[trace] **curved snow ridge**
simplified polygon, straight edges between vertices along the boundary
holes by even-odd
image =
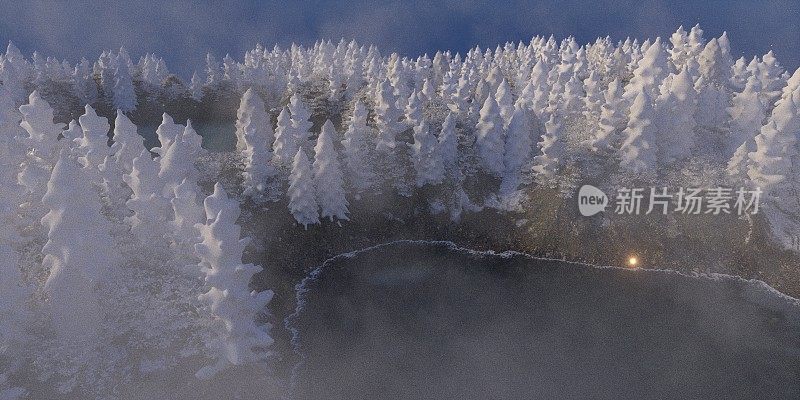
[[[511,250],[500,252],[489,250],[484,251],[471,249],[460,246],[451,241],[402,239],[378,244],[373,246],[336,255],[326,260],[312,271],[295,286],[296,298],[296,307],[293,313],[284,319],[284,326],[290,332],[292,349],[299,359],[297,363],[293,368],[290,379],[289,398],[292,398],[292,392],[295,386],[295,379],[306,358],[302,349],[299,330],[291,324],[298,318],[304,309],[306,302],[306,295],[310,289],[306,286],[317,279],[326,266],[336,261],[347,258],[352,258],[360,254],[399,244],[433,245],[444,246],[450,250],[480,257],[499,257],[503,258],[522,257],[530,260],[556,262],[563,264],[589,268],[623,270],[632,273],[666,274],[704,280],[720,282],[740,282],[745,289],[744,298],[749,301],[761,306],[783,313],[787,318],[787,323],[793,326],[800,326],[800,300],[785,294],[772,287],[763,281],[755,279],[746,279],[738,276],[716,273],[683,272],[670,269],[652,268],[640,268],[634,269],[617,266],[607,266],[547,257],[538,257],[527,253]]]

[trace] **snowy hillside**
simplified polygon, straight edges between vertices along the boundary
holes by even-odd
[[[271,325],[293,308],[293,286],[313,266],[336,254],[399,238],[449,239],[475,248],[508,249],[613,264],[633,250],[647,258],[649,266],[731,273],[764,280],[791,295],[800,295],[800,151],[800,71],[786,71],[772,54],[733,61],[726,34],[706,41],[698,25],[687,32],[681,28],[667,40],[611,42],[607,37],[582,46],[573,39],[533,38],[531,42],[471,50],[464,55],[441,52],[412,59],[347,42],[250,50],[240,62],[227,55],[220,63],[212,54],[188,83],[169,73],[165,61],[150,53],[135,63],[124,49],[104,52],[95,63],[84,59],[74,65],[35,53],[29,60],[11,43],[0,61],[0,301],[11,306],[0,310],[0,397],[48,398],[59,392],[77,398],[114,397],[157,371],[171,371],[179,381],[214,380],[221,374],[258,371],[282,355]],[[624,188],[694,188],[714,194],[718,212],[694,211],[676,197],[679,214],[626,215],[608,207],[604,213],[584,218],[577,213],[575,193],[586,182],[611,195]],[[736,212],[743,192],[761,194],[760,208]]]

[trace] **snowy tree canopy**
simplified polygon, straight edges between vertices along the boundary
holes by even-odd
[[[268,330],[270,292],[249,290],[266,282],[287,272],[269,270],[297,251],[295,239],[316,240],[333,248],[373,227],[388,227],[375,237],[393,237],[395,226],[423,235],[450,232],[471,237],[463,228],[487,223],[486,232],[535,234],[536,251],[552,251],[542,236],[587,228],[610,229],[621,221],[607,208],[605,216],[565,227],[577,187],[583,180],[610,191],[633,182],[709,188],[733,185],[763,192],[763,214],[727,221],[747,236],[740,245],[749,252],[750,236],[766,234],[788,248],[800,226],[796,192],[800,186],[800,69],[788,72],[773,53],[733,60],[728,35],[707,39],[698,25],[663,39],[611,41],[608,37],[583,45],[574,38],[534,37],[531,41],[412,57],[346,41],[250,49],[241,60],[209,54],[187,83],[169,71],[163,58],[148,53],[133,61],[124,48],[71,64],[37,52],[28,59],[11,43],[0,59],[0,300],[11,306],[0,310],[0,351],[35,376],[21,378],[0,366],[0,398],[7,381],[15,386],[37,385],[84,398],[120,398],[126,384],[151,381],[153,371],[192,371],[201,380],[265,365],[272,339]],[[682,221],[669,220],[668,240]],[[94,352],[84,352],[76,343],[89,343]],[[251,260],[264,260],[265,274]],[[286,250],[273,259],[271,248]],[[256,238],[250,245],[241,232]],[[425,219],[422,229],[412,221]]]

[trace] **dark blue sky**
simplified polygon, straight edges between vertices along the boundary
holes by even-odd
[[[320,38],[353,38],[362,43],[378,45],[385,54],[393,50],[411,56],[440,49],[463,51],[476,44],[493,47],[506,41],[527,41],[535,34],[555,34],[558,39],[572,34],[582,43],[607,34],[617,41],[628,36],[642,38],[670,35],[680,24],[689,27],[699,22],[709,38],[727,30],[731,39],[733,54],[751,57],[773,49],[780,63],[792,70],[800,65],[800,0],[695,0],[607,1],[603,0],[507,1],[500,4],[470,0],[414,1],[398,2],[353,0],[349,1],[248,1],[207,4],[178,1],[125,1],[75,2],[0,0],[0,41],[13,40],[27,56],[34,51],[74,61],[82,56],[95,60],[103,49],[125,46],[136,59],[145,52],[155,52],[165,58],[171,70],[185,76],[202,65],[205,52],[210,51],[220,56],[228,52],[238,59],[258,42],[270,47],[275,43],[285,45],[293,42],[309,44]]]

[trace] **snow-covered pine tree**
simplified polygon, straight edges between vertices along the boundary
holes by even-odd
[[[503,79],[498,86],[494,96],[498,106],[499,113],[503,121],[503,127],[506,127],[510,121],[514,111],[514,102],[511,90],[505,79]]]
[[[735,151],[727,163],[726,168],[726,173],[731,181],[735,184],[740,185],[749,185],[749,179],[748,174],[750,163],[748,155],[753,149],[755,140],[751,139],[750,140],[743,142]]]
[[[762,88],[762,94],[765,104],[773,104],[777,99],[781,97],[783,89],[787,82],[783,77],[785,70],[777,61],[771,50],[762,57],[762,61],[758,64],[755,73],[760,77]]]
[[[22,116],[22,121],[20,125],[28,134],[22,141],[28,150],[26,158],[23,162],[18,178],[19,183],[25,187],[28,193],[32,194],[33,198],[41,198],[45,191],[47,182],[59,151],[60,144],[58,138],[62,131],[63,124],[54,123],[53,110],[47,102],[41,98],[37,90],[30,94],[28,103],[18,108]]]
[[[376,144],[376,150],[380,153],[389,153],[393,151],[397,145],[396,136],[398,129],[398,120],[401,115],[400,111],[396,106],[397,97],[394,95],[392,87],[388,80],[384,80],[377,88],[375,96],[375,120],[378,130],[378,134]]]
[[[295,155],[289,180],[290,182],[288,190],[289,202],[289,209],[296,221],[306,229],[308,225],[319,224],[319,206],[316,200],[316,193],[314,185],[314,179],[311,168],[311,164],[304,150],[300,148]]]
[[[53,170],[42,202],[50,210],[41,221],[47,232],[47,242],[42,249],[44,268],[50,272],[43,288],[49,299],[50,309],[53,326],[62,341],[91,347],[98,343],[91,341],[102,329],[103,312],[100,305],[97,292],[107,270],[115,265],[114,246],[108,221],[100,214],[101,206],[90,183],[77,163],[63,150]]]
[[[312,122],[310,121],[311,115],[307,108],[304,104],[299,94],[295,93],[290,99],[288,107],[289,111],[291,114],[291,121],[295,139],[297,142],[298,146],[305,148],[309,147],[309,137],[311,134]]]
[[[195,160],[202,150],[198,141],[199,136],[192,127],[189,121],[180,134],[179,134],[160,159],[160,166],[159,177],[163,183],[163,197],[168,198],[173,195],[173,191],[182,181],[187,180],[195,184],[198,181],[200,174],[195,164]]]
[[[236,130],[237,140],[237,147],[241,152],[244,160],[243,185],[245,195],[256,195],[265,191],[268,179],[275,173],[271,164],[272,154],[270,150],[271,145],[275,139],[269,115],[266,110],[263,102],[251,87],[243,95],[237,115]]]
[[[699,76],[694,84],[695,89],[698,93],[697,98],[697,110],[695,117],[698,125],[708,130],[718,130],[727,125],[728,116],[726,111],[729,106],[730,97],[725,88],[718,84],[708,81],[704,76]]]
[[[684,66],[688,58],[690,57],[688,45],[688,35],[682,26],[678,26],[680,27],[671,35],[669,40],[672,46],[669,50],[669,59],[674,71],[680,71]]]
[[[138,104],[129,67],[130,60],[125,49],[121,47],[118,57],[114,74],[113,99],[113,104],[114,108],[123,112],[127,112],[134,111]]]
[[[161,146],[152,148],[152,151],[161,157],[163,157],[168,149],[179,135],[184,131],[184,127],[175,123],[171,116],[166,113],[163,113],[161,123],[156,130],[156,134]]]
[[[115,57],[110,51],[104,51],[99,57],[93,67],[95,75],[99,76],[100,80],[100,86],[104,101],[111,105],[113,98],[114,76],[115,65],[114,67]]]
[[[331,221],[335,219],[348,220],[348,202],[345,196],[343,175],[338,157],[338,153],[334,145],[335,128],[329,119],[324,123],[314,148],[315,154],[313,165],[313,172],[317,203],[321,209],[321,218],[328,217]]]
[[[539,60],[532,70],[530,83],[533,89],[529,89],[532,96],[529,101],[529,108],[534,114],[536,116],[541,119],[547,117],[544,115],[550,91],[550,86],[548,82],[548,68],[543,61]]]
[[[275,165],[289,167],[293,161],[294,155],[296,155],[299,145],[292,126],[290,114],[288,108],[284,107],[277,119],[277,125],[275,131],[275,137],[273,145],[273,161]]]
[[[620,149],[621,166],[635,178],[652,179],[658,168],[657,127],[653,122],[655,115],[652,103],[647,90],[641,87],[630,108],[630,118],[626,127],[622,134],[625,139]]]
[[[726,110],[730,105],[730,96],[727,90],[730,80],[731,63],[727,60],[720,47],[717,39],[711,39],[698,56],[699,70],[699,76],[694,85],[698,94],[697,101],[697,112],[695,116],[698,125],[710,130],[717,130],[726,125],[728,116]]]
[[[172,208],[172,220],[168,222],[170,223],[172,241],[171,246],[179,251],[183,251],[190,252],[200,235],[199,234],[197,225],[202,223],[204,220],[203,208],[197,200],[201,193],[196,181],[190,177],[186,177],[177,185],[172,188],[172,195],[170,201]]]
[[[80,161],[86,167],[96,171],[104,162],[106,157],[110,155],[110,149],[108,145],[108,133],[110,129],[110,125],[107,119],[97,115],[94,109],[88,105],[84,105],[85,113],[79,117],[79,122],[83,131],[83,136],[76,140],[77,146],[77,150],[80,155]]]
[[[440,154],[437,150],[437,141],[428,124],[427,120],[423,118],[418,125],[413,128],[413,137],[414,141],[412,146],[413,158],[413,163],[416,179],[416,186],[421,187],[427,184],[436,185],[442,183],[444,176],[444,165]]]
[[[698,56],[697,60],[699,68],[698,71],[708,82],[712,82],[717,84],[724,85],[728,83],[731,77],[731,72],[733,64],[731,60],[727,59],[726,55],[719,43],[718,39],[712,38],[706,45],[703,50]]]
[[[249,290],[249,285],[253,276],[263,269],[259,266],[242,263],[242,254],[250,238],[240,238],[241,228],[235,224],[241,212],[237,201],[228,197],[221,185],[216,183],[212,194],[204,200],[205,223],[198,226],[201,242],[195,245],[195,252],[200,261],[199,266],[208,290],[197,298],[205,306],[208,314],[212,321],[213,337],[206,343],[216,361],[212,364],[204,367],[194,375],[200,379],[208,379],[230,365],[240,366],[256,362],[268,355],[267,349],[273,342],[269,331],[271,324],[260,324],[256,322],[257,317],[264,312],[273,295],[271,289],[259,292]]]
[[[89,104],[93,104],[97,101],[98,93],[97,83],[95,82],[92,70],[92,64],[83,57],[80,62],[76,64],[72,75],[73,89],[81,105]]]
[[[518,101],[513,114],[506,130],[504,160],[505,170],[502,187],[510,191],[515,190],[520,181],[520,174],[524,166],[528,165],[533,142],[530,117],[526,108]]]
[[[451,177],[460,177],[458,154],[458,138],[456,132],[456,118],[454,113],[449,112],[446,117],[442,125],[438,139],[437,150],[442,161],[446,176]]]
[[[254,129],[253,120],[255,115],[255,122],[258,123],[265,121],[264,115],[267,115],[264,103],[260,96],[250,86],[242,96],[237,113],[237,120],[235,124],[236,130],[236,140],[237,138],[236,148],[239,152],[243,151],[246,147],[244,136],[245,132],[245,126]],[[258,128],[263,130],[263,127]]]
[[[753,74],[747,70],[747,63],[744,57],[739,57],[741,58],[737,59],[732,68],[731,74],[730,85],[734,92],[741,92],[745,87],[747,79]]]
[[[201,78],[197,71],[194,71],[191,78],[190,82],[189,89],[190,98],[198,102],[202,101],[204,96],[203,90],[205,86],[205,79]]]
[[[437,96],[436,92],[436,88],[433,82],[430,78],[426,78],[423,82],[422,88],[420,92],[419,91],[419,96],[423,103],[428,104],[435,101]]]
[[[749,148],[750,143],[759,132],[764,122],[766,115],[766,106],[764,105],[760,96],[761,88],[760,80],[755,76],[750,76],[747,81],[743,91],[735,94],[732,100],[732,106],[728,107],[727,111],[730,117],[730,131],[726,141],[726,157],[732,157],[744,143],[749,143],[745,148]]]
[[[659,85],[662,81],[670,72],[666,52],[662,46],[660,38],[656,38],[643,55],[636,68],[633,72],[633,76],[630,81],[625,87],[623,97],[628,101],[632,101],[644,89],[647,93],[648,98],[656,98],[659,94]]]
[[[125,220],[131,227],[131,232],[142,242],[152,244],[162,244],[166,231],[167,220],[170,213],[169,204],[162,194],[163,186],[159,177],[159,166],[157,161],[153,160],[149,151],[142,149],[139,155],[133,159],[131,171],[123,176],[124,181],[132,191],[132,195],[125,205],[134,213]]]
[[[488,172],[498,177],[502,176],[504,170],[503,157],[505,144],[502,119],[499,112],[497,103],[493,96],[488,96],[485,101],[480,113],[480,118],[476,126],[477,136],[476,145],[482,161],[483,168]]]
[[[761,129],[759,134],[755,137],[756,149],[748,155],[750,160],[748,174],[754,185],[761,188],[765,194],[780,194],[782,188],[788,186],[797,177],[791,176],[792,167],[798,153],[797,148],[797,136],[800,129],[800,87],[788,97],[778,102],[769,120]],[[788,206],[792,196],[778,196],[778,201],[785,202],[784,206]]]
[[[209,87],[218,86],[222,81],[222,69],[220,64],[216,57],[212,53],[207,53],[206,58],[206,65],[205,69],[206,79],[206,83]]]
[[[412,91],[412,92],[407,102],[404,112],[404,122],[406,126],[410,127],[414,127],[418,125],[421,121],[423,117],[422,113],[422,109],[423,105],[419,95],[416,91]]]
[[[782,92],[781,98],[786,98],[790,96],[800,85],[800,67],[795,70],[795,71],[787,80]]]
[[[660,151],[660,160],[666,165],[683,160],[691,156],[696,143],[694,130],[696,125],[694,118],[696,107],[696,94],[688,70],[685,66],[677,75],[671,74],[669,78],[669,86],[663,88],[663,92],[656,103],[655,120],[659,132],[657,146]]]
[[[3,87],[9,92],[16,105],[24,101],[27,93],[25,88],[26,74],[26,68],[27,62],[22,56],[18,49],[14,46],[12,42],[9,42],[5,56],[0,58],[0,79],[3,83]]]
[[[562,169],[565,160],[566,150],[564,135],[564,129],[561,121],[557,119],[556,114],[551,114],[549,118],[545,123],[545,131],[539,142],[540,154],[534,157],[534,165],[533,170],[539,177],[545,181],[551,181],[556,178],[556,174]]]
[[[138,132],[138,128],[130,120],[121,110],[117,110],[114,126],[113,135],[113,143],[111,147],[111,152],[116,162],[124,173],[130,173],[133,168],[133,160],[141,154],[145,150],[144,139]]]
[[[77,155],[78,151],[77,149],[78,143],[77,143],[83,136],[83,131],[79,123],[75,120],[71,120],[67,128],[62,131],[63,141],[64,148],[68,148]]]
[[[559,112],[567,118],[572,119],[577,119],[584,115],[585,107],[585,103],[584,101],[585,95],[582,82],[578,79],[577,75],[573,75],[564,85],[564,91],[562,96],[561,103],[554,111]]]
[[[601,83],[599,79],[599,74],[594,70],[592,70],[588,78],[583,81],[583,91],[586,95],[583,99],[584,105],[583,110],[584,108],[583,114],[587,121],[591,123],[597,123],[602,112],[602,106],[604,103],[604,94],[601,87]]]
[[[342,144],[345,162],[348,172],[345,176],[349,181],[350,185],[357,193],[371,187],[374,177],[369,167],[370,163],[370,140],[374,135],[373,130],[367,123],[368,112],[362,100],[358,100],[355,104],[347,129],[343,136]]]

